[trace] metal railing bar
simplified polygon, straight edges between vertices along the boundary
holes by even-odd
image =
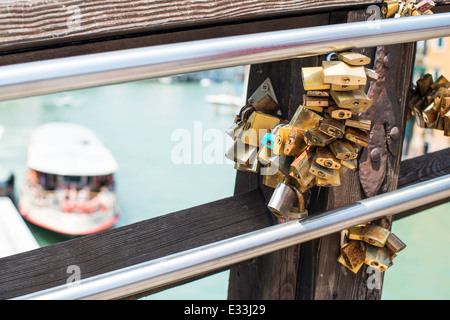
[[[227,37],[123,50],[19,64],[0,67],[0,100],[4,100],[84,88],[173,75],[191,72],[287,59],[302,56],[309,56],[350,49],[417,41],[435,38],[450,36],[450,13],[437,14],[393,19],[377,20],[303,28],[254,34]]]
[[[442,177],[434,179],[388,193],[356,202],[347,206],[335,209],[297,221],[293,221],[269,227],[246,234],[199,247],[107,273],[82,280],[77,283],[69,285],[63,285],[45,290],[14,298],[18,300],[32,300],[114,299],[128,296],[199,275],[225,267],[294,245],[298,244],[340,231],[355,225],[365,223],[385,216],[394,215],[413,208],[442,199],[450,197],[450,174]]]

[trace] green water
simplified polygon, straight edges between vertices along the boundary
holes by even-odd
[[[29,135],[34,128],[49,121],[68,121],[82,124],[94,130],[115,156],[119,166],[116,178],[122,214],[117,227],[231,196],[234,188],[235,172],[233,165],[224,161],[212,164],[200,158],[199,164],[174,164],[172,152],[178,142],[171,135],[178,130],[184,130],[191,135],[193,148],[206,152],[211,145],[210,133],[223,132],[232,122],[238,110],[213,106],[206,101],[206,96],[235,92],[236,84],[224,82],[203,86],[198,83],[160,83],[156,81],[142,81],[88,89],[4,102],[0,103],[0,124],[6,128],[0,143],[0,162],[2,169],[14,171],[19,185],[23,177],[26,163],[26,151]],[[450,299],[450,277],[448,273],[450,234],[446,231],[450,228],[449,204],[433,210],[404,219],[394,224],[394,232],[409,245],[394,261],[394,267],[386,272],[382,299]],[[150,296],[146,299],[227,299],[228,272],[223,272],[212,276]],[[66,240],[66,237],[29,225],[41,246]],[[231,141],[223,134],[214,141],[225,148]],[[238,84],[238,91],[242,89],[242,84]]]

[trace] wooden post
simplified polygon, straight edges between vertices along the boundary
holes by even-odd
[[[368,299],[381,299],[382,275],[373,271],[365,265],[356,275],[337,262],[340,248],[340,232],[318,239],[269,254],[232,268],[230,272],[229,299],[285,299],[289,300]],[[386,160],[382,167],[377,169],[385,173],[376,178],[382,179],[378,193],[388,192],[397,188],[402,140],[404,129],[407,100],[410,87],[415,54],[415,44],[400,44],[387,47],[361,50],[364,54],[372,57],[373,68],[390,77],[388,81],[381,77],[379,85],[369,90],[369,95],[374,99],[374,103],[365,116],[373,121],[377,128],[383,128]],[[285,119],[290,119],[302,100],[303,89],[300,73],[302,67],[320,65],[322,57],[305,58],[252,66],[249,81],[248,93],[251,94],[267,76],[271,79]],[[376,167],[370,166],[373,172],[367,169],[354,172],[348,170],[342,177],[340,187],[328,188],[313,188],[307,197],[311,214],[345,205],[371,195],[366,195],[362,185],[366,176],[376,174]],[[262,185],[257,176],[238,172],[236,183],[236,192],[244,191],[249,187],[255,188],[258,186],[263,190],[267,203],[273,190]],[[331,14],[329,23],[360,21],[365,19],[365,12],[352,12],[348,14]],[[375,111],[388,100],[392,110],[384,110],[390,114],[381,115]],[[360,161],[367,163],[373,160],[367,152],[374,148],[370,146],[363,151]],[[379,89],[388,83],[390,87],[380,93]],[[392,141],[391,132],[396,134],[396,141]],[[374,137],[378,133],[371,132]]]

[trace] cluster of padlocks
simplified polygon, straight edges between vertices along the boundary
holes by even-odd
[[[345,235],[348,240],[341,248],[341,253],[338,259],[339,262],[356,274],[364,263],[381,271],[388,269],[393,263],[392,261],[398,252],[404,249],[406,246],[398,237],[387,229],[375,224],[370,223],[365,225],[359,225],[345,230]]]
[[[280,109],[270,79],[266,79],[249,99],[236,117],[233,125],[227,130],[227,134],[233,138],[234,142],[227,152],[226,157],[234,161],[236,170],[251,172],[261,172],[263,184],[275,189],[267,206],[280,223],[308,216],[303,193],[314,186],[328,187],[339,186],[342,173],[346,170],[356,170],[358,166],[358,155],[362,147],[367,147],[370,139],[371,120],[363,119],[360,114],[372,106],[373,102],[365,93],[366,80],[376,81],[378,76],[374,71],[364,66],[370,63],[370,58],[359,53],[351,52],[344,52],[322,62],[322,66],[301,68],[302,80],[305,91],[303,99],[290,121],[281,120]],[[395,254],[404,248],[404,244],[394,235],[387,230],[372,224],[346,229],[346,238],[350,241],[343,244],[338,261],[356,273],[364,262],[382,271],[389,267]]]
[[[442,130],[445,136],[450,136],[450,82],[442,75],[434,82],[431,74],[426,74],[418,80],[410,98],[409,106],[408,121],[415,115],[417,125],[422,128],[428,128]]]
[[[431,0],[426,0],[420,1],[416,5],[416,0],[412,0],[400,1],[396,0],[394,1],[384,1],[382,5],[381,12],[383,18],[390,18],[405,17],[423,15],[434,14],[431,10],[436,4]]]
[[[322,66],[301,68],[302,77],[305,93],[303,101],[289,122],[281,120],[278,115],[279,107],[269,78],[266,80],[250,98],[247,105],[242,108],[236,117],[233,126],[226,131],[234,140],[233,146],[227,151],[226,156],[235,162],[235,169],[245,171],[258,172],[262,165],[263,184],[275,189],[267,207],[282,221],[301,218],[308,214],[304,206],[303,192],[314,186],[331,187],[340,185],[340,176],[345,169],[356,170],[358,166],[357,158],[361,148],[368,145],[371,122],[357,115],[371,107],[373,101],[363,92],[368,79],[376,82],[377,74],[364,66],[370,63],[370,58],[356,52],[344,52],[337,55],[335,60],[323,61]]]

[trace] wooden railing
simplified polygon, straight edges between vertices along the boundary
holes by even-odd
[[[153,2],[123,1],[105,4],[99,1],[84,2],[67,0],[53,3],[39,3],[29,7],[16,4],[0,4],[0,16],[7,22],[0,27],[0,64],[5,65],[85,54],[234,35],[367,20],[366,6],[373,4],[381,5],[381,1],[231,1],[176,1],[157,1]],[[257,174],[237,172],[235,195],[229,198],[125,226],[0,259],[0,299],[7,299],[65,284],[68,276],[67,267],[74,264],[80,267],[83,279],[264,228],[276,224],[266,205],[273,189],[263,186]],[[336,260],[339,243],[338,233],[253,259],[250,263],[241,263],[230,268],[229,299],[380,299],[382,290],[369,290],[365,284],[369,275],[363,271],[355,275],[344,272]],[[300,72],[302,67],[318,65],[323,57],[314,57],[295,59],[252,65],[248,87],[249,95],[269,76],[272,80],[281,108],[283,119],[290,119],[298,106],[303,94]],[[388,154],[388,172],[379,193],[386,192],[435,177],[450,173],[448,161],[450,150],[445,150],[400,162],[400,154]],[[321,201],[309,201],[309,212],[313,214],[354,202],[365,197],[357,173],[347,172],[343,178],[342,187],[313,189],[308,198]],[[414,44],[400,44],[389,47],[393,52],[401,53],[401,61],[396,62],[398,86],[394,92],[398,117],[397,122],[403,131],[414,57]],[[208,272],[186,280],[168,284],[127,298],[138,298],[210,275]],[[445,199],[402,214],[400,218],[450,200]],[[368,48],[361,51],[372,57],[376,56],[376,48]],[[442,3],[434,12],[446,12],[449,8]]]

